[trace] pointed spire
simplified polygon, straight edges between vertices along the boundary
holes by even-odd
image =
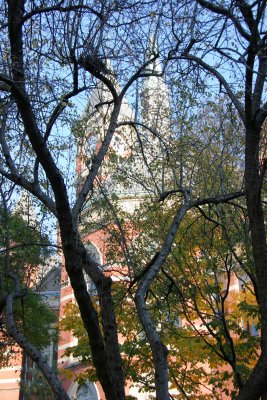
[[[150,63],[145,71],[151,75],[144,78],[142,94],[141,95],[142,113],[143,123],[158,132],[163,137],[169,133],[170,117],[170,113],[169,92],[162,75],[162,67],[159,58],[156,58],[156,60]],[[160,52],[158,50],[157,39],[155,35],[149,37],[148,46],[146,52],[146,60],[154,59],[152,58]]]
[[[154,34],[149,37],[146,53],[145,56],[145,61],[147,61],[152,60],[156,55],[157,57],[159,53],[157,39],[155,34]],[[151,73],[162,74],[162,70],[159,58],[157,58],[149,64],[146,69],[146,72]]]

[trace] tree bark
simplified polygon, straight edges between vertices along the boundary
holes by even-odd
[[[261,199],[261,186],[260,175],[259,156],[260,128],[251,124],[247,127],[246,134],[245,174],[246,200],[251,233],[252,248],[257,282],[259,302],[261,326],[261,337],[260,341],[261,347],[261,355],[253,371],[243,389],[242,388],[236,400],[257,400],[266,392],[267,386],[267,294],[267,251],[265,227],[264,214]]]
[[[63,249],[65,259],[66,267],[77,302],[85,328],[87,332],[92,353],[93,362],[96,369],[97,375],[105,393],[107,400],[122,400],[125,398],[124,389],[124,382],[121,361],[116,359],[117,363],[114,362],[114,354],[110,354],[111,351],[117,355],[119,351],[118,336],[115,341],[113,332],[113,346],[106,347],[101,331],[97,313],[94,308],[89,295],[87,291],[83,273],[83,267],[86,262],[86,251],[80,240],[78,232],[73,230],[72,234],[65,229],[67,228],[60,224]],[[103,287],[103,291],[100,297],[100,303],[106,297],[104,304],[109,305],[108,312],[108,316],[102,315],[105,320],[103,324],[107,323],[109,330],[116,330],[116,323],[111,293],[111,279],[107,278],[99,270],[98,278],[94,277],[94,281],[97,286]]]
[[[156,277],[170,252],[177,231],[185,215],[192,205],[187,192],[183,191],[185,200],[174,217],[168,233],[160,251],[151,264],[145,274],[141,279],[138,286],[135,297],[135,302],[139,319],[145,332],[152,351],[153,361],[155,369],[156,400],[169,400],[168,375],[168,349],[162,342],[146,306],[146,296],[150,286]]]

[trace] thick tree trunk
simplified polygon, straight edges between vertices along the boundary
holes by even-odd
[[[118,336],[114,340],[114,332],[113,333],[113,346],[109,345],[107,347],[100,328],[98,316],[93,306],[89,295],[87,291],[83,273],[83,266],[85,262],[85,250],[80,241],[79,234],[73,230],[72,234],[66,231],[66,227],[61,225],[61,237],[65,259],[66,267],[77,302],[85,328],[87,332],[92,353],[93,362],[96,369],[97,375],[105,393],[107,400],[124,400],[125,396],[124,391],[124,382],[121,362],[119,352]],[[101,301],[108,306],[109,315],[105,317],[103,324],[107,325],[106,334],[108,334],[107,329],[111,330],[117,333],[115,316],[113,307],[111,289],[110,291],[111,280],[100,273],[98,278],[101,282],[96,282],[96,286],[103,286],[103,292]],[[116,362],[113,360],[116,356]],[[103,300],[104,296],[107,299]]]
[[[135,297],[135,302],[137,309],[138,315],[147,337],[152,351],[153,360],[155,372],[155,377],[156,399],[159,400],[169,400],[168,381],[168,350],[165,345],[161,341],[158,332],[157,332],[151,319],[145,303],[145,292],[142,287],[139,288]]]
[[[267,390],[265,390],[265,391],[261,396],[261,400],[267,400]]]
[[[111,288],[112,281],[111,278],[106,278],[106,285],[101,284],[97,287],[99,295],[100,302],[101,316],[101,320],[103,331],[104,340],[106,352],[108,359],[108,364],[113,374],[113,384],[117,393],[118,399],[124,399],[125,394],[124,391],[124,381],[122,363],[118,339],[117,324],[115,316],[114,304],[113,302]]]
[[[267,391],[267,249],[264,216],[261,199],[261,189],[259,157],[260,128],[257,128],[251,124],[247,127],[246,134],[246,147],[245,170],[246,198],[250,226],[252,247],[258,289],[261,325],[261,355],[248,381],[237,397],[238,400],[258,400]]]

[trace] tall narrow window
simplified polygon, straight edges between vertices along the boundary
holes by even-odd
[[[100,265],[101,263],[101,256],[99,252],[95,246],[91,243],[88,243],[84,245],[88,253],[92,258],[92,259]],[[86,283],[89,294],[94,296],[97,295],[97,291],[95,286],[91,279],[90,278],[87,273],[84,273]]]

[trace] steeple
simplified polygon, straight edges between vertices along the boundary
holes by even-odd
[[[146,74],[150,75],[144,78],[143,89],[141,94],[142,120],[143,124],[156,131],[163,140],[170,135],[170,111],[169,94],[168,89],[164,81],[162,67],[158,57],[148,65],[146,69]],[[156,37],[152,36],[149,40],[146,55],[146,61],[153,60],[158,54],[158,49]]]
[[[150,63],[149,64],[146,68],[146,72],[149,73],[154,73],[160,75],[162,75],[162,70],[160,62],[158,57],[157,57],[159,52],[158,49],[157,39],[155,35],[153,35],[149,37],[148,44],[145,56],[145,61],[147,61],[151,60],[156,57],[156,59]]]
[[[145,154],[146,161],[145,165],[146,173],[144,174],[150,177],[148,181],[152,183],[152,190],[159,192],[164,191],[169,174],[167,173],[168,166],[166,154],[166,146],[163,144],[170,141],[171,137],[169,92],[163,77],[162,65],[158,56],[159,54],[156,36],[154,35],[149,40],[146,53],[146,62],[151,60],[146,69],[146,75],[143,82],[143,88],[141,94],[141,111],[143,127],[142,138],[143,154]]]

